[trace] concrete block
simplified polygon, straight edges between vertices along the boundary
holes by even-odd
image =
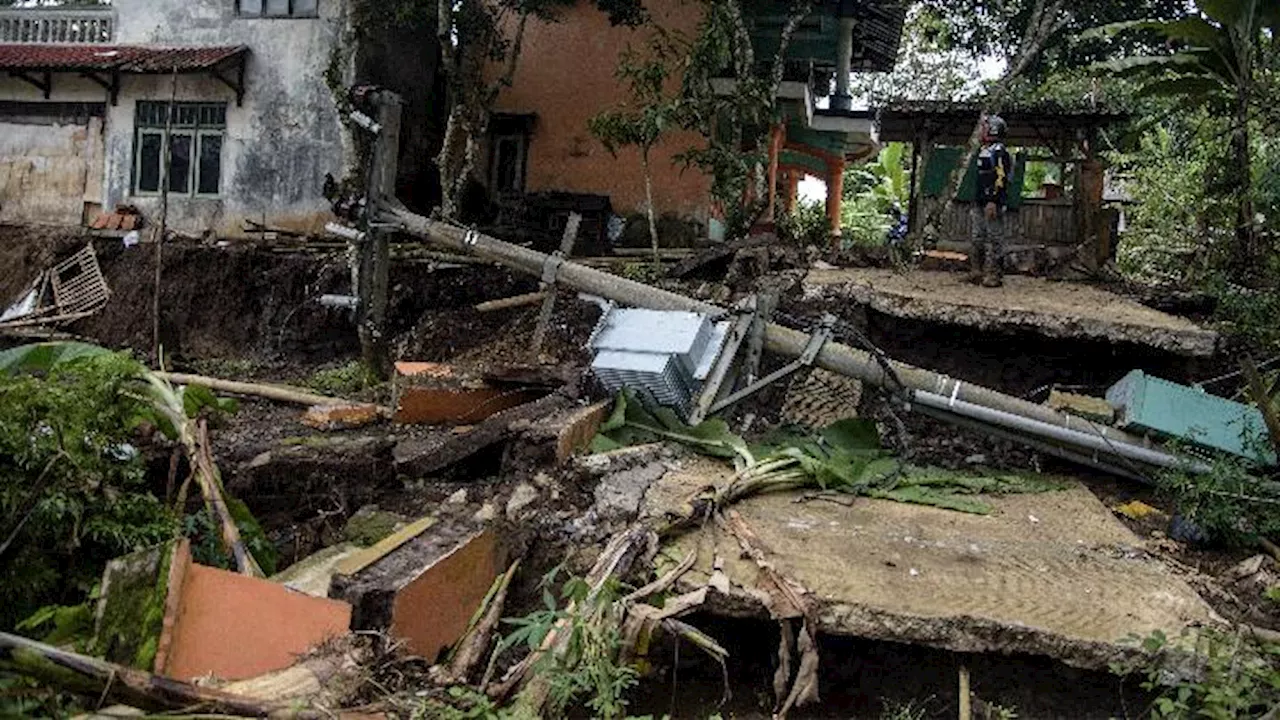
[[[344,405],[315,406],[308,409],[301,418],[302,423],[310,427],[321,430],[337,430],[359,428],[373,423],[380,419],[380,413],[376,405],[368,404],[350,404]]]
[[[334,575],[331,596],[349,601],[353,608],[353,628],[360,630],[387,630],[411,652],[431,662],[461,637],[504,564],[503,552],[496,533],[469,519],[443,519],[352,573]]]
[[[394,421],[403,424],[473,424],[501,411],[527,403],[545,394],[522,389],[505,389],[494,386],[477,377],[471,377],[451,366],[433,363],[402,363],[396,363]]]

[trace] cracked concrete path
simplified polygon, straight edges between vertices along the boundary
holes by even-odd
[[[797,492],[757,496],[734,506],[768,549],[769,559],[781,573],[809,589],[816,601],[820,629],[828,633],[926,645],[961,652],[1029,653],[1049,656],[1073,666],[1101,669],[1134,653],[1126,639],[1159,630],[1175,637],[1186,628],[1215,620],[1211,609],[1184,580],[1142,549],[1142,543],[1086,487],[1072,481],[1065,491],[985,498],[997,512],[984,516],[859,497],[850,507],[826,500],[806,500]],[[698,552],[697,564],[682,579],[683,590],[707,584],[716,555],[722,559],[733,590],[727,595],[711,592],[711,609],[727,615],[760,616],[758,568],[742,556],[733,538],[710,525],[677,539],[668,550]],[[728,482],[733,471],[714,460],[688,459],[651,488],[646,500],[645,514],[662,514],[706,485]]]
[[[974,327],[981,329],[1027,329],[1049,337],[1101,339],[1145,345],[1184,356],[1205,357],[1214,354],[1218,334],[1179,317],[1160,312],[1096,286],[1017,275],[1005,276],[1005,286],[994,290],[966,284],[962,273],[930,271],[899,272],[874,267],[810,271],[803,282],[806,298],[846,298],[891,316]]]

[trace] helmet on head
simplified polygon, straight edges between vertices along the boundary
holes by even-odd
[[[1007,130],[1007,124],[999,115],[989,115],[985,117],[985,121],[987,128],[987,134],[991,137],[1001,139],[1005,137]]]

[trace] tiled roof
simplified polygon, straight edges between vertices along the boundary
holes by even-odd
[[[210,69],[225,61],[248,52],[245,46],[180,47],[28,44],[0,44],[0,70],[17,71],[99,71],[118,70],[122,72],[138,74],[180,72],[196,72]]]

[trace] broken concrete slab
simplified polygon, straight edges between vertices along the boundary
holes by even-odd
[[[353,628],[360,630],[389,631],[392,637],[404,643],[405,649],[431,662],[435,662],[441,651],[456,642],[466,630],[472,616],[483,600],[494,580],[506,565],[496,532],[470,520],[442,518],[426,532],[421,532],[352,573],[335,575],[330,595],[350,602],[354,609]]]
[[[393,421],[404,424],[469,424],[479,422],[497,413],[535,400],[545,393],[519,388],[497,387],[450,365],[435,363],[418,363],[402,362],[396,364],[396,373],[393,383],[395,397]]]
[[[1074,666],[1100,670],[1136,651],[1127,639],[1160,630],[1173,637],[1186,628],[1215,619],[1209,607],[1183,579],[1141,549],[1141,542],[1084,487],[1074,483],[1066,491],[984,498],[997,512],[983,516],[879,500],[859,499],[849,507],[830,502],[797,503],[798,493],[769,494],[745,500],[734,507],[758,535],[777,571],[810,589],[821,632],[924,645],[960,652],[1027,653],[1045,655]],[[718,556],[734,586],[729,594],[711,593],[710,609],[734,617],[765,615],[755,590],[759,568],[741,555],[734,539],[711,528],[680,537],[670,548],[680,553],[701,551],[696,564],[677,587],[684,592],[707,584]],[[733,471],[721,463],[697,457],[665,475],[647,494],[644,513],[651,515],[674,509],[704,485],[727,483]]]
[[[1010,329],[1027,330],[1054,338],[1093,338],[1144,345],[1184,356],[1209,357],[1216,350],[1217,334],[1182,318],[1163,313],[1092,285],[1056,281],[1024,276],[1007,276],[1004,287],[996,290],[968,285],[959,273],[917,271],[906,273],[874,268],[851,268],[835,270],[810,271],[803,282],[806,298],[848,299],[890,316],[986,329]]]

